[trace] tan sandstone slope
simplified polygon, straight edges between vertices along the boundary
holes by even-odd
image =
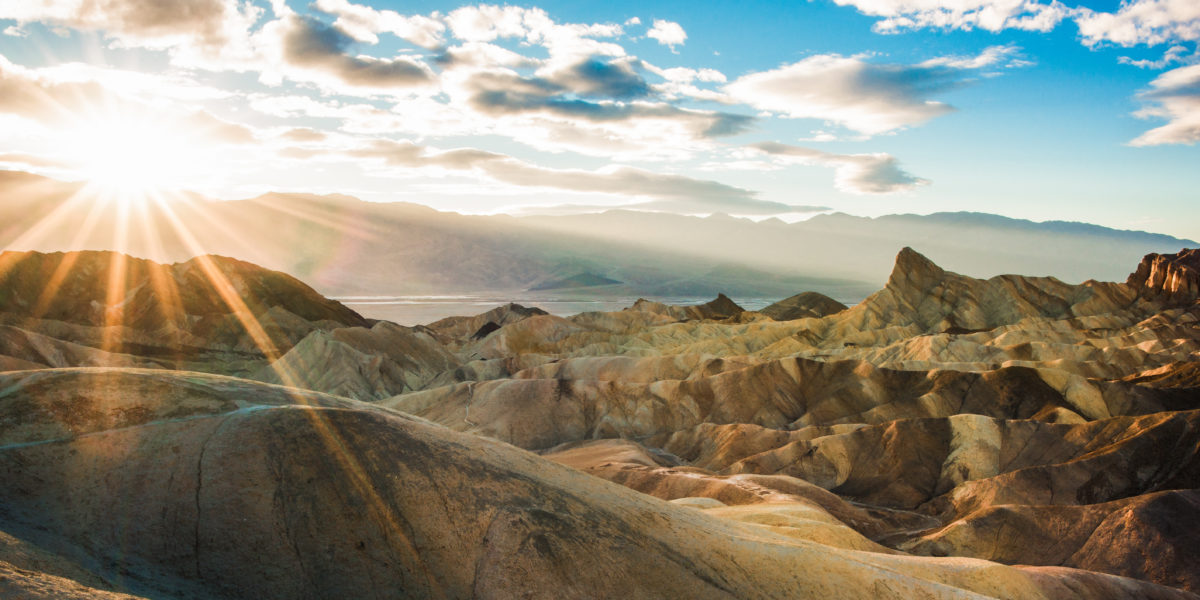
[[[1200,383],[1199,254],[1149,255],[1124,284],[1007,275],[984,280],[956,275],[905,248],[885,288],[844,311],[803,293],[766,314],[744,310],[726,296],[693,308],[640,301],[627,310],[560,317],[514,305],[416,328],[369,321],[283,274],[216,257],[161,266],[109,253],[0,254],[0,444],[0,595],[10,597],[285,598],[1192,598],[1199,591]]]
[[[452,432],[389,410],[347,400],[211,375],[123,370],[47,370],[3,374],[5,418],[20,416],[30,425],[19,432],[6,432],[0,451],[2,530],[61,558],[51,569],[70,563],[87,566],[104,587],[148,596],[279,598],[313,597],[576,598],[714,598],[1111,597],[1183,598],[1185,592],[1080,570],[1011,568],[979,560],[922,558],[829,545],[653,498],[496,442]],[[58,415],[54,406],[84,393],[89,411]],[[70,575],[50,572],[41,579]]]

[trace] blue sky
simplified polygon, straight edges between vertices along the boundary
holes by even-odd
[[[1192,0],[1142,0],[1086,3],[1031,0],[815,0],[808,2],[573,2],[497,5],[339,0],[254,2],[200,0],[172,3],[51,1],[0,5],[0,168],[22,169],[67,179],[108,179],[127,187],[183,187],[223,198],[245,197],[270,190],[340,192],[376,201],[403,200],[466,213],[582,212],[610,207],[799,219],[824,209],[867,215],[967,210],[1038,220],[1076,220],[1200,239],[1200,54],[1200,4]]]

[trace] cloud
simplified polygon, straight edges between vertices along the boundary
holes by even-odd
[[[290,129],[280,134],[280,138],[293,142],[305,143],[310,142],[320,142],[325,141],[328,137],[327,133],[310,128],[299,127]]]
[[[627,100],[646,97],[650,94],[650,87],[646,81],[635,69],[639,62],[631,59],[604,60],[597,57],[589,57],[548,75],[547,80],[579,96],[597,98],[609,98],[619,100]]]
[[[173,120],[196,133],[196,137],[215,142],[226,144],[253,144],[256,140],[253,130],[244,125],[230,122],[215,116],[205,111],[197,110],[185,117]]]
[[[457,170],[468,170],[483,166],[487,162],[508,160],[508,156],[470,148],[439,151],[407,141],[399,141],[376,139],[363,147],[347,151],[348,155],[358,158],[380,159],[388,165],[413,168],[433,167]]]
[[[830,207],[805,205],[792,205],[784,203],[763,200],[739,201],[713,201],[701,199],[696,201],[690,200],[660,200],[628,203],[616,205],[584,204],[562,204],[547,206],[528,206],[510,207],[513,213],[519,215],[542,215],[557,216],[595,213],[613,210],[651,212],[664,212],[689,215],[705,215],[720,213],[743,217],[809,214],[831,211]]]
[[[762,215],[790,213],[805,208],[757,199],[755,192],[714,181],[690,178],[682,175],[657,173],[626,166],[611,166],[597,170],[553,169],[531,164],[506,155],[468,148],[441,151],[407,141],[375,140],[367,145],[348,152],[349,157],[375,159],[392,166],[416,169],[430,168],[474,173],[492,180],[523,187],[555,189],[576,192],[599,193],[649,199],[636,205],[641,209],[693,213],[723,212]]]
[[[1151,89],[1139,96],[1153,105],[1138,111],[1135,115],[1142,118],[1162,118],[1168,121],[1165,125],[1149,130],[1130,142],[1134,146],[1147,146],[1173,144],[1192,144],[1200,140],[1200,64],[1176,68],[1162,74],[1150,83]]]
[[[0,55],[0,112],[16,115],[68,135],[75,128],[109,120],[162,124],[204,142],[228,144],[249,144],[255,142],[255,135],[249,127],[222,119],[205,110],[164,104],[159,97],[157,104],[146,102],[117,91],[99,82],[110,72],[105,69],[83,69],[56,67],[30,69],[13,64]],[[146,82],[138,81],[137,89]]]
[[[839,6],[853,6],[863,14],[883,18],[872,27],[876,32],[885,33],[928,28],[972,30],[976,28],[996,32],[1006,29],[1016,29],[1045,32],[1054,29],[1071,11],[1056,0],[1048,3],[1031,0],[959,0],[949,1],[927,0],[834,0]]]
[[[1179,41],[1200,41],[1200,3],[1193,0],[1134,0],[1122,2],[1117,13],[1100,12],[1087,8],[1075,9],[1075,18],[1083,42],[1090,46],[1108,42],[1128,47],[1141,44],[1150,45]]]
[[[1200,4],[1193,0],[1123,0],[1116,12],[1099,11],[1086,7],[1069,7],[1055,0],[871,0],[834,0],[839,6],[852,6],[863,14],[882,18],[872,27],[876,32],[887,33],[923,29],[964,30],[982,29],[993,32],[1011,29],[1046,32],[1052,30],[1064,20],[1072,20],[1078,25],[1081,42],[1090,47],[1103,43],[1113,43],[1124,47],[1200,40]]]
[[[683,45],[687,39],[687,35],[685,31],[678,23],[664,20],[656,19],[653,23],[653,28],[647,32],[647,36],[656,40],[662,45],[666,45],[671,47],[673,51],[675,46]]]
[[[475,67],[493,67],[498,66],[512,68],[532,68],[540,65],[541,61],[517,53],[497,45],[485,42],[469,42],[456,46],[445,48],[434,60],[441,68]]]
[[[924,61],[918,65],[922,67],[946,67],[961,70],[981,69],[998,65],[1017,66],[1026,66],[1031,64],[1019,58],[1020,48],[1012,44],[987,47],[977,56],[953,56],[937,57]]]
[[[405,56],[399,56],[392,59],[384,59],[365,56],[351,56],[345,51],[355,40],[337,27],[327,25],[313,18],[289,15],[282,32],[282,57],[288,64],[331,75],[348,85],[378,89],[427,85],[435,79],[429,68],[417,59]]]
[[[462,83],[461,90],[467,97],[468,104],[480,112],[494,117],[535,113],[573,122],[612,123],[647,121],[669,121],[683,126],[691,137],[705,138],[732,135],[746,130],[753,121],[752,117],[730,113],[680,108],[668,103],[651,101],[619,102],[599,98],[589,101],[590,96],[614,96],[618,100],[648,95],[649,91],[644,81],[626,65],[597,67],[591,59],[562,71],[550,73],[548,77],[525,77],[510,71],[482,71],[473,74]]]
[[[440,48],[444,43],[443,36],[446,27],[439,18],[419,15],[406,16],[390,10],[379,10],[366,6],[352,3],[347,0],[318,0],[312,5],[318,10],[338,17],[332,25],[358,41],[376,45],[379,40],[377,34],[389,33],[423,48],[430,49]]]
[[[937,59],[918,65],[874,64],[861,58],[836,55],[817,55],[773,70],[749,74],[739,78],[724,88],[732,97],[755,107],[795,118],[812,118],[835,122],[858,132],[869,135],[881,134],[921,123],[953,111],[953,107],[928,97],[959,87],[968,79],[972,66],[962,66],[968,59]]]
[[[200,62],[216,59],[246,58],[250,53],[249,32],[264,12],[249,2],[242,3],[228,0],[178,0],[167,2],[140,0],[40,0],[35,2],[14,1],[0,3],[0,19],[14,19],[20,25],[31,22],[38,22],[85,31],[101,31],[108,37],[125,46],[176,50],[176,58],[184,62]]]
[[[1173,64],[1188,62],[1200,62],[1200,53],[1195,53],[1190,57],[1184,56],[1188,49],[1184,46],[1180,45],[1175,45],[1168,48],[1158,60],[1135,60],[1126,56],[1119,56],[1118,62],[1146,69],[1162,69]]]
[[[885,194],[906,191],[929,184],[928,180],[916,177],[900,169],[898,161],[890,155],[882,153],[862,154],[838,154],[778,143],[770,142],[748,146],[748,150],[765,154],[789,162],[835,168],[835,188],[846,192],[857,194]]]
[[[623,56],[627,53],[619,44],[601,41],[594,38],[611,38],[623,34],[622,26],[614,24],[562,24],[555,22],[543,9],[512,6],[479,5],[458,8],[447,15],[445,21],[456,38],[465,42],[490,42],[500,38],[522,38],[526,43],[540,45],[546,48],[552,58],[568,58],[589,55]]]
[[[0,54],[0,112],[15,114],[37,122],[54,123],[87,112],[90,106],[112,103],[118,100],[101,85],[92,81],[60,81],[45,76],[34,70],[15,65]]]

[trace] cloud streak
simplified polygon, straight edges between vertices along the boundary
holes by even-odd
[[[768,215],[810,211],[814,208],[760,200],[755,192],[709,180],[696,179],[679,175],[657,173],[627,166],[612,166],[592,171],[576,169],[551,169],[531,164],[506,155],[468,148],[441,151],[410,142],[375,140],[368,145],[347,152],[354,158],[376,159],[387,165],[413,169],[429,168],[474,173],[492,180],[521,187],[554,189],[574,192],[599,193],[647,199],[641,202],[621,206],[627,208],[695,214],[721,212],[746,215]]]
[[[1159,76],[1151,84],[1151,89],[1139,96],[1151,104],[1134,115],[1144,118],[1160,118],[1169,121],[1164,125],[1147,131],[1130,142],[1131,146],[1150,146],[1172,144],[1193,144],[1200,140],[1200,64],[1175,68]]]
[[[930,97],[966,84],[976,70],[1000,64],[1012,59],[1017,49],[1010,46],[991,47],[976,57],[953,57],[934,59],[915,65],[885,64],[872,63],[861,57],[831,54],[814,56],[776,69],[745,75],[725,87],[732,97],[753,106],[794,118],[809,118],[835,122],[862,134],[877,135],[920,124],[953,111],[953,107]]]
[[[996,32],[1006,29],[1016,29],[1032,31],[1050,31],[1069,14],[1067,8],[1057,1],[1046,3],[1029,0],[962,0],[954,2],[931,2],[927,0],[834,0],[839,6],[853,6],[863,14],[882,18],[873,26],[877,32],[888,33],[925,28],[970,30],[977,29]]]
[[[907,191],[930,184],[928,180],[914,176],[901,169],[897,160],[890,155],[882,153],[860,154],[839,154],[779,143],[769,142],[750,145],[748,149],[754,152],[765,154],[783,162],[830,167],[835,169],[835,187],[846,192],[856,194],[888,194]]]

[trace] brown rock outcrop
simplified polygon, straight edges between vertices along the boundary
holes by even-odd
[[[803,318],[820,318],[835,314],[847,309],[846,305],[823,294],[809,291],[798,294],[772,304],[758,311],[778,321],[785,321]]]
[[[1128,277],[1126,284],[1151,297],[1162,299],[1170,304],[1186,305],[1194,303],[1200,296],[1200,249],[1185,249],[1173,255],[1163,254],[1150,254],[1144,257],[1134,273]]]

